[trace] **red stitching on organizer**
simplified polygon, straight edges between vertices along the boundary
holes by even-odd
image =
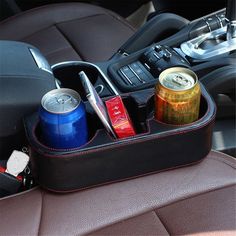
[[[103,183],[91,185],[87,187],[78,188],[71,190],[57,190],[49,188],[43,185],[40,185],[44,188],[50,191],[60,193],[71,193],[79,191],[81,191],[89,189],[96,187],[98,187],[121,182],[138,178],[150,175],[159,173],[161,172],[174,170],[178,168],[182,168],[193,165],[197,164],[201,162],[206,158],[208,154],[200,160],[191,163],[175,166],[177,167],[172,167],[156,171],[149,172],[147,173],[134,176],[111,181],[108,181]]]

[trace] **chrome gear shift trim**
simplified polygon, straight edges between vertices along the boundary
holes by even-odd
[[[227,40],[232,40],[230,39],[236,38],[236,0],[227,0],[226,14],[227,26],[227,32],[226,36]]]
[[[230,21],[227,25],[227,40],[232,40],[230,39],[236,38],[236,20],[232,21]]]
[[[221,38],[219,37],[223,37],[226,35],[227,31],[227,26],[218,29],[213,31],[199,36],[186,42],[182,43],[180,47],[184,54],[192,58],[202,60],[207,59],[224,54],[228,53],[234,50],[236,50],[236,38],[231,38],[222,42],[217,43],[216,45],[212,45],[205,49],[201,48],[201,44],[207,40],[216,40]]]

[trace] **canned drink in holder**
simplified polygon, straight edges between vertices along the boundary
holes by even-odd
[[[44,95],[41,101],[41,106],[39,110],[40,126],[41,129],[43,142],[50,147],[55,148],[62,149],[75,148],[79,147],[84,144],[88,141],[88,133],[86,115],[85,107],[81,99],[79,94],[75,91],[71,89],[64,89],[55,89],[51,91]]]
[[[180,125],[192,123],[198,119],[199,115],[200,102],[201,92],[200,87],[197,76],[194,72],[186,68],[180,67],[175,67],[164,70],[160,75],[158,82],[155,89],[155,118],[160,121],[171,124]]]

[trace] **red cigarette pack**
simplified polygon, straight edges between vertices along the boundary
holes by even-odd
[[[122,100],[120,96],[117,96],[113,98],[106,101],[105,102],[107,109],[108,114],[111,122],[111,124],[118,138],[123,138],[132,136],[136,135],[136,133],[133,126],[130,118],[124,105]]]

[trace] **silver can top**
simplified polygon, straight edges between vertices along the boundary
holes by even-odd
[[[41,102],[42,107],[46,110],[51,113],[58,114],[63,114],[71,112],[76,109],[79,105],[81,101],[80,95],[75,91],[71,89],[61,88],[63,89],[55,89],[45,94],[42,99]]]
[[[178,91],[183,91],[188,90],[194,87],[198,80],[196,74],[192,71],[188,69],[179,67],[175,67],[167,69],[160,74],[159,79],[160,84],[166,88],[171,90]]]

